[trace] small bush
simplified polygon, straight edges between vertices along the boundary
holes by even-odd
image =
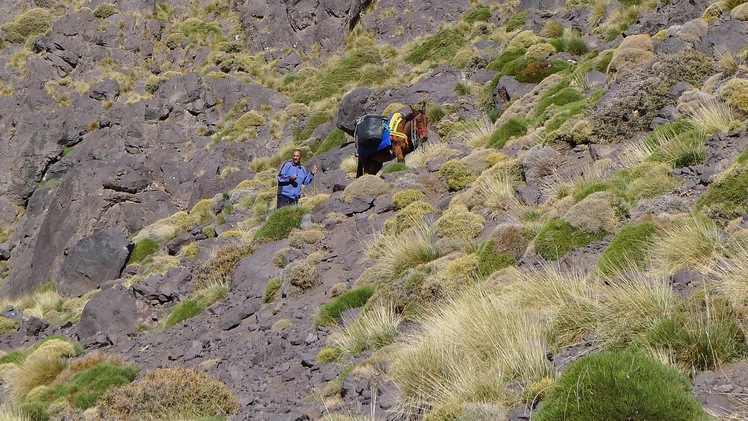
[[[687,378],[676,370],[642,354],[626,351],[604,351],[580,359],[565,370],[557,380],[556,386],[549,391],[541,407],[532,419],[540,421],[561,420],[622,420],[626,419],[683,421],[690,420],[708,420],[696,398],[690,392],[690,384]]]
[[[424,195],[420,190],[413,188],[409,188],[397,192],[393,194],[392,199],[393,206],[397,209],[403,209],[408,205],[421,199]]]
[[[193,271],[193,279],[197,288],[204,288],[216,283],[229,283],[233,272],[236,266],[243,258],[252,254],[253,248],[238,242],[233,243],[228,243],[217,250],[210,259],[204,262],[199,262],[195,267]]]
[[[525,25],[525,21],[529,15],[529,11],[524,11],[515,14],[511,17],[505,22],[505,28],[507,32],[512,32],[516,30],[520,29]]]
[[[514,257],[507,254],[497,253],[494,240],[489,240],[480,244],[476,252],[477,258],[477,274],[479,278],[486,278],[496,271],[512,265],[516,262]]]
[[[355,180],[347,185],[340,198],[343,201],[351,203],[356,195],[367,195],[376,197],[389,191],[389,186],[387,182],[376,176],[367,174]]]
[[[544,95],[538,103],[535,110],[535,117],[541,116],[549,106],[554,105],[561,106],[581,100],[585,97],[576,88],[566,87],[551,95]]]
[[[703,294],[694,294],[679,305],[673,312],[659,320],[657,324],[647,332],[645,341],[648,345],[665,350],[680,367],[691,372],[699,372],[713,369],[736,358],[746,354],[745,338],[737,321],[738,319],[733,309],[726,300],[715,297],[704,298]]]
[[[723,99],[732,107],[745,115],[748,115],[748,80],[736,78],[733,78],[726,83],[722,88],[720,94]]]
[[[314,262],[307,259],[308,260],[298,261],[293,263],[283,272],[283,280],[287,282],[292,286],[302,291],[307,291],[320,283],[320,275]]]
[[[280,240],[288,236],[292,229],[299,227],[303,215],[309,212],[307,209],[299,206],[288,206],[278,209],[272,213],[265,222],[254,235],[254,241],[261,242]]]
[[[262,300],[263,303],[269,303],[274,301],[279,290],[282,284],[280,277],[275,277],[270,279],[266,285],[263,293]]]
[[[629,224],[624,227],[617,233],[608,246],[603,252],[597,264],[597,268],[604,276],[611,276],[632,269],[643,271],[645,270],[649,251],[652,245],[656,226],[653,222],[644,222],[640,224]]]
[[[523,56],[505,65],[502,72],[506,75],[515,76],[517,81],[527,83],[539,83],[549,75],[554,74],[566,69],[569,65],[566,61],[555,59],[546,59],[534,57]]]
[[[366,350],[376,350],[393,343],[398,333],[398,328],[401,318],[392,307],[377,306],[373,308],[367,308],[361,313],[356,321],[348,324],[343,330],[334,332],[330,339],[332,343],[339,347],[346,353],[350,355],[356,355]]]
[[[462,13],[462,20],[468,23],[483,22],[488,22],[491,18],[491,12],[490,8],[486,7],[478,7],[478,8]]]
[[[9,318],[0,316],[0,334],[2,334],[15,331],[18,327],[18,323],[14,320]]]
[[[334,346],[328,346],[321,349],[317,355],[317,361],[324,363],[330,363],[335,362],[339,360],[342,354],[342,350],[338,347]]]
[[[229,387],[217,379],[205,373],[189,368],[170,367],[157,369],[147,372],[143,378],[130,384],[112,389],[101,399],[100,408],[107,419],[167,419],[224,416],[236,413],[239,408],[237,401]]]
[[[405,171],[409,170],[405,162],[395,162],[385,166],[382,170],[382,174],[388,174],[401,171]]]
[[[105,2],[98,5],[93,12],[94,16],[100,19],[105,19],[115,14],[120,13],[119,9],[112,3]]]
[[[488,64],[487,67],[488,70],[494,70],[499,72],[503,72],[504,66],[513,61],[521,57],[525,54],[526,50],[525,48],[517,48],[513,49],[507,49],[502,52],[499,56]],[[495,81],[498,82],[498,79]],[[499,77],[502,75],[498,75]]]
[[[527,123],[525,119],[514,117],[509,119],[492,133],[492,134],[486,145],[488,147],[499,149],[503,148],[508,140],[527,134]]]
[[[446,183],[450,191],[457,191],[463,189],[470,183],[474,181],[477,177],[466,164],[457,159],[453,159],[445,163],[439,170],[439,175]]]
[[[485,219],[481,216],[469,211],[465,205],[454,205],[444,212],[440,218],[434,224],[435,234],[440,238],[449,237],[453,238],[458,237],[467,239],[471,239],[477,236],[481,233]]]
[[[748,190],[744,187],[748,185],[748,165],[734,164],[710,184],[705,193],[700,196],[696,203],[696,210],[702,211],[721,225],[725,225],[730,221],[744,214],[748,208]]]
[[[581,37],[578,32],[572,32],[572,35],[569,36],[566,43],[566,51],[574,55],[584,55],[589,51],[589,47],[587,45]]]
[[[548,260],[556,260],[573,250],[576,247],[582,247],[597,239],[601,238],[601,235],[597,235],[589,234],[573,228],[569,223],[560,219],[554,219],[545,224],[536,237],[535,242],[535,251],[544,258]]]
[[[315,327],[324,326],[331,326],[337,324],[341,314],[345,311],[352,308],[356,308],[364,306],[369,299],[373,294],[376,288],[374,285],[365,285],[346,292],[337,297],[331,301],[323,305],[320,309],[315,320]]]
[[[144,238],[136,243],[132,251],[128,260],[128,264],[132,264],[141,262],[147,257],[156,252],[160,250],[160,244],[156,241],[150,238]]]
[[[5,32],[5,40],[12,43],[22,43],[30,37],[45,33],[49,29],[51,22],[51,16],[49,12],[42,8],[33,8],[23,13],[14,20],[3,25],[2,28]]]
[[[323,142],[319,145],[315,151],[315,155],[318,155],[334,148],[334,147],[338,147],[344,144],[346,140],[345,134],[346,133],[337,128],[331,131]]]
[[[564,26],[559,22],[555,20],[548,20],[544,25],[542,31],[542,35],[547,38],[558,38],[562,36],[564,32]]]
[[[392,218],[385,221],[384,228],[384,232],[396,234],[404,232],[422,222],[425,216],[434,213],[435,209],[429,203],[417,200],[406,206]]]
[[[164,323],[163,329],[167,329],[202,312],[211,305],[217,301],[226,297],[229,291],[227,287],[219,284],[212,287],[203,289],[196,292],[194,297],[186,300],[176,305],[172,310]]]
[[[439,60],[452,58],[460,48],[464,45],[465,41],[459,30],[453,29],[442,29],[435,34],[426,38],[423,43],[412,49],[404,58],[405,62],[414,65],[419,64],[427,60],[439,61]]]

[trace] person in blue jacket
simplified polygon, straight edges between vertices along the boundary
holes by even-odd
[[[309,173],[301,163],[302,154],[300,149],[294,149],[291,160],[284,162],[281,166],[277,176],[278,185],[277,204],[277,208],[292,205],[296,205],[301,195],[302,186],[311,183],[317,171],[317,167],[315,165]]]

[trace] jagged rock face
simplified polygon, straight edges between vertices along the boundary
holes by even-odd
[[[248,45],[253,51],[281,50],[290,48],[308,54],[312,52],[315,46],[322,46],[322,53],[336,50],[342,43],[344,37],[359,19],[362,12],[371,1],[367,0],[333,0],[319,1],[285,0],[281,2],[275,2],[263,0],[238,0],[234,5],[239,12],[242,25],[245,29]]]

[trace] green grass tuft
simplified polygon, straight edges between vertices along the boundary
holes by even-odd
[[[254,236],[254,241],[273,241],[282,239],[287,237],[293,229],[299,227],[303,215],[309,212],[307,209],[299,206],[287,206],[276,210],[270,215]]]
[[[128,264],[138,263],[142,261],[147,257],[160,250],[160,245],[157,241],[150,238],[144,238],[136,243],[133,249],[128,260]]]
[[[468,23],[483,22],[488,22],[491,18],[491,11],[489,7],[478,7],[478,8],[462,13],[462,20]]]
[[[653,242],[655,232],[656,228],[656,224],[650,221],[639,224],[629,224],[622,228],[615,236],[602,254],[598,262],[597,267],[600,273],[606,276],[612,276],[623,272],[627,270],[634,269],[642,271],[646,268],[646,264],[648,260],[648,252]]]
[[[172,310],[164,323],[163,329],[165,330],[179,323],[203,312],[204,310],[217,301],[226,297],[229,291],[228,287],[219,284],[214,286],[198,291],[194,297],[186,300],[176,305]]]
[[[480,244],[476,252],[477,258],[477,274],[479,278],[486,278],[496,271],[512,265],[517,261],[513,257],[506,254],[498,253],[495,250],[494,240],[489,240]]]
[[[642,354],[629,351],[605,351],[582,358],[563,371],[555,386],[549,391],[537,413],[532,418],[537,421],[564,420],[623,420],[627,419],[646,420],[699,421],[708,419],[696,398],[690,392],[690,384],[687,377],[676,370]]]
[[[323,305],[320,309],[315,320],[315,327],[324,326],[331,326],[337,324],[341,314],[348,309],[361,307],[365,305],[376,289],[375,285],[365,285],[358,288],[353,289],[342,294],[331,301]]]
[[[316,149],[313,154],[317,155],[326,152],[336,147],[342,146],[346,141],[346,137],[345,132],[337,128],[335,128],[330,132],[326,138]]]
[[[508,140],[527,134],[527,121],[522,118],[514,117],[509,119],[492,133],[491,136],[486,145],[488,147],[499,149],[503,148]]]
[[[566,221],[559,219],[554,219],[545,224],[535,238],[535,249],[537,253],[547,260],[556,260],[573,250],[576,247],[582,247],[588,244],[592,241],[602,238],[603,233],[595,235],[589,234],[575,229]]]
[[[406,55],[404,59],[407,63],[415,65],[428,60],[436,61],[453,58],[456,53],[465,43],[463,36],[457,29],[442,29],[435,34],[426,38],[423,43],[414,48]]]
[[[396,172],[401,171],[407,171],[408,169],[407,165],[403,162],[395,162],[385,166],[382,170],[382,174],[387,174]]]
[[[282,283],[280,277],[275,277],[270,279],[266,285],[263,293],[262,302],[265,303],[269,303],[274,301],[278,292],[280,289]]]

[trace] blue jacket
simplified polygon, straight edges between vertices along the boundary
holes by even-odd
[[[289,160],[282,164],[277,176],[278,186],[278,194],[293,199],[300,199],[302,186],[311,183],[314,177],[302,164],[294,165],[293,161]],[[298,177],[293,181],[289,180],[289,177],[295,174]]]

